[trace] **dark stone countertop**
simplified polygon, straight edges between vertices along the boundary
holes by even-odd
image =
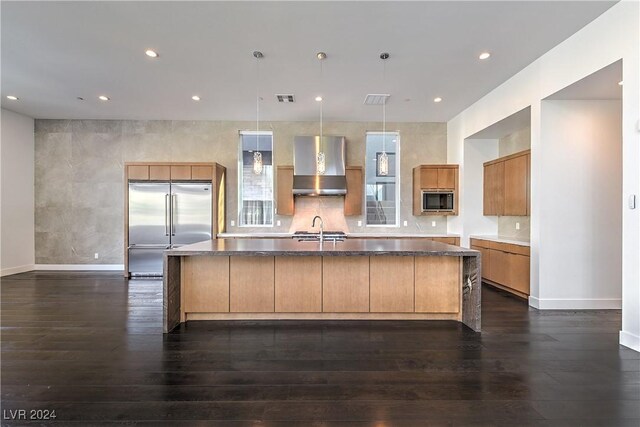
[[[321,246],[319,242],[301,242],[291,239],[217,239],[201,242],[166,251],[166,255],[171,256],[217,255],[224,256],[383,256],[479,256],[480,252],[469,249],[437,242],[405,239],[347,239],[342,242],[325,241]]]

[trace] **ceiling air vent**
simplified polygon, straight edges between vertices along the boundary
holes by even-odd
[[[386,104],[387,101],[390,96],[389,94],[369,94],[365,96],[364,104],[367,105],[381,105]]]
[[[277,97],[278,102],[283,103],[293,103],[295,102],[295,98],[293,94],[276,94],[276,99]]]

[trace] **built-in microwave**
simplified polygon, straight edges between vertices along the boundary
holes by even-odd
[[[454,198],[455,196],[453,191],[422,191],[422,212],[454,212]]]

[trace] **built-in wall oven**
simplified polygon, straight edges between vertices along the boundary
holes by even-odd
[[[455,203],[455,195],[453,191],[422,191],[422,212],[431,212],[435,213],[440,212],[445,213],[450,212],[454,212]]]

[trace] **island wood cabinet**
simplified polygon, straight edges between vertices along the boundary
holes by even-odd
[[[286,166],[277,166],[276,171],[276,192],[277,196],[276,203],[276,213],[279,215],[294,215],[295,211],[295,201],[293,193],[293,184],[294,170],[293,166],[284,165]],[[363,198],[363,192],[364,188],[363,181],[363,168],[360,166],[347,166],[345,171],[346,175],[347,191],[344,200],[344,216],[357,216],[362,214]]]
[[[415,216],[428,215],[447,216],[445,215],[457,215],[458,211],[458,190],[459,186],[458,179],[459,165],[421,165],[413,169],[413,213]],[[422,212],[422,191],[426,190],[437,191],[450,191],[454,192],[454,212]]]
[[[530,212],[530,149],[515,154],[484,163],[483,204],[483,213],[487,216],[528,216]]]
[[[459,319],[461,311],[461,293],[462,265],[460,257],[435,256],[202,256],[198,257],[183,257],[181,261],[181,294],[184,301],[181,318],[188,321],[188,314],[209,313],[339,313],[356,313],[434,314],[434,318]]]
[[[471,238],[471,248],[480,251],[482,255],[482,279],[490,284],[510,292],[526,299],[530,293],[530,247]]]

